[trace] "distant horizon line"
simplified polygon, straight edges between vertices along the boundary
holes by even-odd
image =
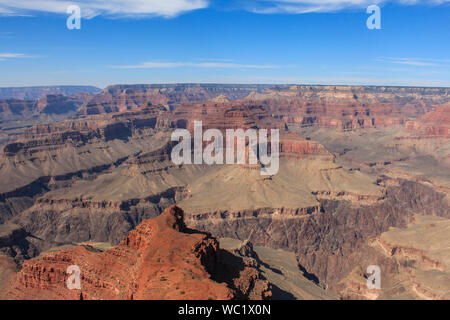
[[[241,86],[303,86],[326,87],[377,87],[400,88],[419,88],[442,89],[450,89],[450,86],[424,86],[419,85],[415,86],[407,85],[381,85],[379,84],[375,85],[367,84],[332,84],[296,83],[232,83],[210,82],[176,82],[158,83],[120,83],[108,85],[104,87],[93,85],[76,85],[78,84],[70,85],[36,85],[4,86],[0,86],[0,89],[12,89],[35,88],[41,88],[86,87],[95,88],[103,90],[109,87],[120,86],[138,86],[142,85],[155,86],[165,86],[188,85],[213,85],[234,86],[232,85]]]

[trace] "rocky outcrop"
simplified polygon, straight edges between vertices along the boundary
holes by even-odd
[[[235,253],[243,257],[254,258],[252,259],[257,259],[257,255],[253,248],[253,244],[248,240],[246,240],[242,242],[239,247],[234,250],[234,254]]]
[[[264,298],[270,296],[269,285],[260,279],[255,268],[242,266],[237,268],[226,261],[222,261],[225,257],[221,254],[217,240],[208,234],[189,229],[185,225],[183,219],[183,211],[173,205],[157,218],[144,221],[117,246],[101,253],[86,245],[43,255],[42,259],[26,261],[21,270],[11,281],[6,289],[6,299],[131,299],[136,300],[147,299],[222,299],[245,298]],[[70,290],[65,286],[69,276],[66,272],[70,265],[77,265],[81,272],[81,289]],[[225,280],[221,284],[216,279]],[[225,271],[230,271],[225,274],[219,274]]]

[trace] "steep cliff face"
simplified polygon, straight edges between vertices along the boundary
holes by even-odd
[[[183,211],[173,205],[157,218],[144,221],[121,242],[118,246],[104,252],[97,252],[91,247],[81,246],[70,249],[44,255],[42,259],[26,261],[21,270],[11,281],[6,289],[6,299],[124,299],[232,299],[237,297],[261,299],[270,296],[269,284],[259,279],[258,271],[251,267],[233,268],[227,261],[222,261],[218,242],[208,234],[189,229],[185,225],[183,219]],[[69,275],[65,272],[70,265],[77,265],[81,272],[81,289],[70,290],[65,286]],[[214,279],[219,276],[224,282],[219,284]],[[225,270],[234,272],[220,275]]]
[[[448,105],[438,106],[434,109],[428,113],[420,117],[415,121],[411,121],[406,123],[406,129],[412,133],[420,137],[441,137],[450,138],[450,104],[446,104]]]

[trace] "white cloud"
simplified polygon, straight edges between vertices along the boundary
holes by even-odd
[[[436,59],[414,58],[408,58],[400,57],[402,58],[392,57],[380,57],[376,59],[376,61],[381,62],[386,62],[396,64],[400,64],[412,66],[423,67],[441,67],[450,66],[450,60],[446,59]]]
[[[0,58],[21,58],[26,56],[24,54],[14,53],[0,53]]]
[[[77,0],[73,1],[57,0],[8,0],[0,2],[0,14],[13,15],[21,15],[34,12],[46,12],[63,14],[67,14],[67,8],[71,5],[79,5],[83,16],[87,18],[91,18],[98,15],[126,17],[143,17],[154,16],[173,17],[186,12],[204,8],[208,6],[208,0]]]
[[[110,66],[110,68],[123,69],[144,69],[167,68],[194,67],[195,68],[230,68],[237,69],[241,68],[256,69],[269,69],[276,68],[279,66],[271,65],[265,65],[243,64],[223,62],[201,62],[197,63],[191,62],[145,62],[140,64],[135,65],[115,66]]]
[[[354,8],[367,8],[369,5],[387,3],[399,3],[405,5],[414,5],[421,4],[438,5],[449,2],[450,0],[433,0],[429,1],[423,0],[348,0],[249,0],[245,5],[247,10],[257,13],[265,14],[282,13],[298,14],[314,12],[332,12]]]
[[[32,58],[32,56],[19,53],[0,53],[0,61],[5,61],[9,59],[22,58]]]
[[[215,0],[76,0],[72,1],[66,0],[2,0],[0,4],[0,15],[26,15],[38,12],[45,12],[65,14],[68,6],[75,4],[79,5],[82,10],[82,15],[86,18],[91,18],[100,15],[112,17],[150,17],[154,16],[173,17],[191,11],[206,8]],[[231,8],[243,9],[249,11],[262,14],[281,13],[297,14],[313,12],[331,12],[354,8],[365,8],[370,5],[374,4],[393,3],[399,3],[405,5],[415,5],[419,4],[434,5],[438,5],[446,3],[450,3],[450,0],[227,0],[227,5]]]

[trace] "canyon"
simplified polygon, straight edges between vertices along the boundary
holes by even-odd
[[[33,100],[7,99],[0,101],[0,175],[0,288],[4,299],[381,299],[448,299],[450,289],[449,248],[450,190],[450,89],[401,87],[175,84],[171,85],[115,85],[98,92],[87,91],[64,95],[55,90]],[[186,129],[193,134],[195,121],[202,121],[204,130],[217,129],[225,134],[225,129],[279,129],[279,172],[266,176],[259,174],[263,164],[175,164],[170,157],[176,143],[170,140],[174,129]],[[73,264],[88,272],[82,277],[82,290],[69,290],[64,286],[67,275],[64,269]],[[365,287],[368,265],[379,265],[382,276],[382,290],[372,290]]]

